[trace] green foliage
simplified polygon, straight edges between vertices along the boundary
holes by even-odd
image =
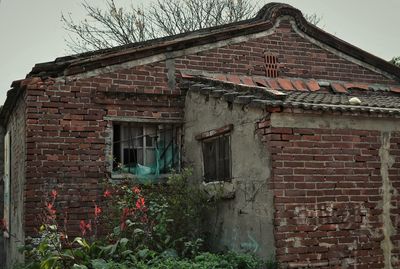
[[[194,255],[202,249],[203,242],[202,219],[203,213],[209,206],[206,198],[202,191],[195,187],[189,184],[188,179],[191,173],[190,169],[183,169],[180,174],[173,174],[166,183],[143,185],[139,186],[128,181],[121,184],[108,185],[106,188],[115,190],[116,195],[110,200],[109,209],[111,211],[104,214],[109,221],[109,216],[114,216],[108,226],[115,227],[109,237],[110,240],[115,240],[121,236],[125,237],[129,239],[130,249],[137,251],[145,248],[158,253],[164,253],[166,250],[179,256],[189,257]],[[138,209],[138,201],[141,201],[145,204]],[[120,216],[122,211],[122,219]]]
[[[141,186],[127,182],[105,186],[106,190],[104,194],[108,204],[107,208],[102,209],[95,203],[94,220],[81,221],[80,226],[82,237],[76,237],[73,241],[69,241],[66,231],[60,231],[56,219],[55,201],[58,193],[53,191],[53,199],[47,206],[47,215],[43,218],[44,222],[40,230],[40,237],[30,240],[24,248],[26,263],[18,268],[29,269],[62,269],[66,268],[85,269],[120,269],[129,268],[148,269],[152,268],[157,269],[204,269],[208,268],[223,269],[255,269],[260,268],[275,269],[273,263],[267,264],[250,255],[233,253],[221,254],[206,253],[203,247],[202,215],[209,205],[203,193],[197,188],[189,184],[190,170],[183,170],[181,174],[173,174],[166,183]],[[96,239],[97,226],[111,232],[105,238]]]

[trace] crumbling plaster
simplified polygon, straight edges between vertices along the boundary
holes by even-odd
[[[24,203],[24,188],[26,172],[26,127],[25,129],[26,116],[25,111],[26,107],[24,99],[22,97],[16,105],[8,123],[6,128],[7,132],[10,132],[11,140],[10,148],[11,152],[10,160],[11,164],[10,177],[10,237],[4,239],[4,245],[6,256],[6,268],[12,268],[13,265],[23,260],[23,256],[18,249],[24,245],[25,236],[24,229],[24,214],[25,210]]]
[[[186,165],[192,166],[193,172],[193,179],[199,183],[203,181],[203,163],[202,146],[200,141],[195,140],[195,136],[202,132],[218,128],[230,124],[234,126],[230,134],[232,179],[231,183],[225,183],[226,189],[233,193],[233,197],[220,200],[217,207],[208,220],[210,225],[211,244],[218,249],[228,249],[238,251],[252,252],[269,259],[275,249],[273,231],[273,194],[269,188],[268,181],[271,172],[269,155],[261,140],[256,133],[256,123],[266,116],[262,110],[250,109],[245,109],[240,105],[233,104],[229,105],[223,100],[213,98],[209,99],[200,94],[189,91],[186,97],[184,135],[184,153]]]

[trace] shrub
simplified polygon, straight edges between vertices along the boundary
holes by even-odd
[[[46,205],[43,218],[43,223],[39,231],[39,237],[29,241],[24,248],[26,261],[20,268],[28,269],[73,268],[79,269],[90,268],[109,268],[168,269],[191,268],[195,269],[212,268],[253,269],[260,268],[263,264],[260,260],[250,255],[233,253],[221,254],[206,253],[203,247],[202,215],[209,205],[201,191],[187,182],[191,170],[183,170],[181,174],[173,174],[165,184],[138,185],[128,181],[117,184],[105,184],[104,198],[107,203],[107,207],[100,207],[98,203],[94,203],[93,214],[94,218],[90,220],[81,220],[80,225],[82,236],[70,241],[66,231],[61,229],[58,224],[55,203],[57,196],[57,191],[52,191],[50,200]],[[102,231],[109,231],[105,237],[98,237],[98,228],[101,235]]]

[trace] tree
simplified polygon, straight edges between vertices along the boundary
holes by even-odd
[[[68,46],[72,51],[77,53],[92,50],[102,49],[146,40],[150,39],[182,33],[229,23],[252,18],[258,10],[258,5],[253,3],[252,0],[156,0],[149,8],[131,6],[127,8],[119,7],[115,4],[114,0],[106,0],[106,8],[104,9],[92,5],[85,1],[81,4],[87,14],[87,18],[79,22],[75,22],[70,13],[67,17],[63,14],[61,18],[65,28],[70,34],[66,41]],[[321,17],[314,14],[305,16],[307,20],[316,25],[321,21]]]

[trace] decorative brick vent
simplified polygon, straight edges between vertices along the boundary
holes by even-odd
[[[265,61],[265,65],[266,75],[268,77],[274,78],[278,77],[278,60],[276,56],[267,54],[264,54]]]

